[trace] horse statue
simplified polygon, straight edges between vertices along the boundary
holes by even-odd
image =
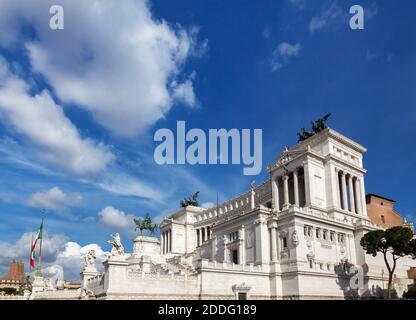
[[[113,240],[108,240],[107,242],[112,245],[111,255],[113,256],[117,256],[124,255],[125,251],[124,252],[124,247],[121,242],[121,239],[119,233],[115,233],[115,235],[111,235],[112,239]]]
[[[184,208],[188,206],[199,206],[199,202],[198,202],[197,198],[199,194],[199,191],[198,191],[189,198],[184,198],[184,199],[180,201],[180,206]]]
[[[312,122],[312,132],[308,131],[304,128],[302,128],[300,132],[297,133],[298,137],[298,142],[299,142],[303,141],[328,128],[327,124],[326,124],[331,114],[327,114],[321,118],[317,120]]]
[[[136,225],[135,232],[138,228],[140,231],[140,235],[143,235],[143,231],[146,230],[148,230],[151,234],[152,235],[157,231],[158,227],[158,225],[157,224],[153,224],[149,213],[146,213],[146,215],[144,219],[139,217],[140,218],[135,218],[133,219]]]
[[[312,123],[312,130],[315,134],[320,132],[327,128],[328,127],[326,123],[329,118],[331,115],[332,114],[328,114],[323,117],[313,122]]]

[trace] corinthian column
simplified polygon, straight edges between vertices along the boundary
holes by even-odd
[[[284,196],[284,200],[283,207],[284,209],[288,208],[290,204],[289,201],[289,188],[288,183],[289,177],[286,173],[283,177],[283,182]]]
[[[343,203],[342,209],[347,210],[348,210],[347,201],[347,197],[346,180],[346,176],[345,172],[342,172],[341,178],[342,190],[342,205]]]
[[[271,180],[272,186],[272,194],[273,206],[276,211],[278,211],[280,210],[279,199],[278,180],[278,178],[276,177],[272,177],[272,182]]]
[[[171,230],[168,230],[168,252],[170,252],[172,247],[172,235]]]
[[[357,212],[358,214],[362,214],[362,206],[361,195],[361,191],[360,182],[358,178],[357,177],[354,181],[355,187],[355,198],[357,202]]]
[[[350,211],[354,213],[356,212],[355,205],[353,182],[352,176],[350,175],[349,174],[348,179],[349,194],[350,200]]]
[[[336,192],[337,198],[337,202],[339,210],[340,209],[342,209],[342,202],[341,200],[342,196],[340,188],[339,170],[336,168],[335,167],[336,179],[336,186],[337,194]]]
[[[161,254],[164,254],[163,250],[164,246],[163,248],[164,244],[163,233],[161,233],[161,240],[160,244]]]

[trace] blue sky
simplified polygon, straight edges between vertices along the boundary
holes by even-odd
[[[416,5],[411,1],[336,1],[332,0],[218,1],[125,1],[122,6],[118,1],[29,1],[25,6],[4,0],[0,7],[0,246],[14,249],[0,257],[1,272],[10,259],[25,256],[27,248],[20,248],[30,232],[34,232],[39,223],[41,207],[47,208],[46,230],[49,237],[61,237],[58,246],[50,248],[50,262],[56,262],[58,251],[68,250],[68,241],[83,246],[94,242],[107,251],[109,234],[119,230],[127,247],[134,233],[127,221],[149,212],[158,219],[178,208],[180,199],[199,189],[201,203],[215,202],[217,191],[221,201],[246,191],[252,177],[242,176],[242,167],[237,165],[199,166],[157,166],[153,159],[153,133],[160,128],[175,128],[177,120],[185,120],[188,128],[263,129],[263,173],[254,179],[259,182],[267,178],[266,167],[284,147],[296,143],[296,132],[324,114],[332,113],[329,126],[369,148],[363,162],[366,169],[366,191],[397,199],[396,210],[415,222],[414,184],[416,180],[414,140],[416,89],[416,32],[413,21]],[[65,11],[65,30],[49,30],[49,6],[62,3]],[[349,29],[349,7],[358,3],[365,8],[365,30]]]

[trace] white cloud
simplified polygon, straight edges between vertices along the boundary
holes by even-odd
[[[101,263],[107,253],[103,251],[99,245],[95,244],[90,244],[82,246],[75,242],[69,241],[68,237],[62,234],[58,234],[50,236],[44,232],[42,247],[42,269],[44,276],[53,276],[58,269],[63,269],[64,273],[63,275],[65,279],[74,280],[80,280],[79,274],[83,268],[83,257],[90,249],[94,249],[97,254],[97,261],[96,263],[97,269],[102,269]],[[25,265],[25,271],[29,273],[28,264],[28,255],[32,234],[30,233],[24,233],[17,241],[12,243],[3,241],[0,241],[0,275],[7,272],[9,265],[12,260],[23,261]]]
[[[311,33],[324,29],[330,26],[331,23],[339,18],[343,16],[343,14],[342,10],[335,1],[328,8],[324,10],[318,15],[312,18],[309,25],[309,29]]]
[[[160,202],[164,198],[166,197],[166,193],[156,189],[149,185],[143,182],[138,179],[122,173],[115,173],[113,172],[108,174],[103,179],[96,183],[96,185],[104,190],[119,195],[140,197],[152,200],[156,202]]]
[[[122,211],[117,209],[110,206],[107,206],[98,213],[99,221],[104,225],[110,228],[115,231],[128,231],[133,232],[135,225],[133,219],[135,216],[131,214],[128,214]]]
[[[125,136],[135,136],[163,117],[178,100],[191,107],[195,105],[196,99],[191,79],[180,82],[183,66],[191,56],[198,56],[206,50],[207,42],[198,47],[196,43],[198,28],[193,27],[186,29],[178,25],[173,26],[162,20],[156,20],[151,14],[148,1],[140,0],[113,0],[101,1],[97,0],[81,1],[64,0],[60,1],[65,13],[65,30],[50,31],[47,12],[49,8],[54,2],[50,0],[40,0],[35,2],[17,6],[14,0],[3,0],[0,6],[0,45],[11,47],[22,38],[15,34],[21,29],[16,27],[19,21],[32,23],[37,37],[31,42],[17,43],[26,47],[34,70],[44,75],[55,91],[58,97],[65,103],[74,103],[90,112],[96,121],[113,132]],[[171,87],[176,80],[177,87]]]
[[[11,73],[4,60],[0,58],[0,117],[4,118],[8,124],[32,143],[38,147],[37,156],[43,160],[63,168],[67,171],[76,175],[89,174],[95,174],[102,171],[115,158],[107,146],[96,142],[91,139],[82,137],[77,129],[65,115],[61,107],[55,103],[47,90],[33,96],[29,93],[31,89],[27,83]]]
[[[81,202],[82,198],[81,194],[77,193],[70,193],[66,194],[58,187],[54,187],[49,190],[45,192],[39,192],[35,193],[29,197],[27,201],[29,205],[34,207],[48,209],[52,210],[61,211],[66,208],[77,204]]]
[[[205,202],[201,204],[201,207],[206,209],[215,207],[216,205],[212,202]]]
[[[173,89],[173,96],[179,101],[181,101],[189,106],[194,107],[196,106],[196,97],[194,92],[193,85],[192,81],[188,79],[183,83],[180,84],[174,83],[172,87]]]
[[[66,242],[62,249],[58,253],[54,262],[53,265],[57,265],[62,267],[64,271],[64,275],[66,278],[79,279],[79,273],[83,270],[84,264],[84,256],[91,250],[95,250],[97,259],[96,264],[97,270],[103,270],[102,261],[104,261],[109,252],[104,252],[101,247],[97,244],[90,244],[82,246],[75,242],[70,241]]]
[[[289,62],[290,58],[295,57],[299,55],[301,49],[301,45],[299,43],[295,44],[291,44],[287,42],[283,42],[279,44],[278,44],[274,51],[273,50],[271,61],[271,67],[273,72],[274,72],[280,69]]]

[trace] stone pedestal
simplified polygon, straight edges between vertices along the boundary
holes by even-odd
[[[139,236],[134,239],[133,251],[132,258],[135,259],[139,259],[143,256],[156,257],[160,255],[160,241],[155,237]]]
[[[89,278],[90,279],[100,274],[99,273],[95,268],[86,268],[80,273],[82,282],[82,288],[88,287],[87,286]]]
[[[39,292],[44,291],[46,286],[45,285],[45,281],[43,277],[41,276],[35,276],[34,280],[32,284],[32,292]]]
[[[139,264],[142,271],[146,273],[150,273],[152,270],[152,265],[150,256],[143,256],[140,258],[140,262]]]
[[[107,260],[103,262],[105,270],[105,275],[104,279],[105,279],[104,287],[107,292],[120,292],[125,291],[128,285],[127,276],[127,267],[129,264],[126,260],[124,254],[119,256],[112,256]]]
[[[139,266],[141,270],[147,273],[151,272],[152,262],[160,263],[162,260],[160,253],[160,241],[155,237],[139,236],[134,239],[133,252],[131,256],[128,260],[130,264],[134,264]]]

